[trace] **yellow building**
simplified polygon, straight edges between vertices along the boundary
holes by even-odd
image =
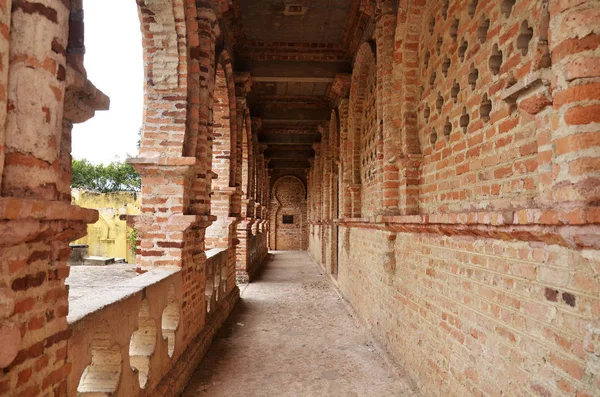
[[[136,215],[140,213],[140,194],[135,192],[99,193],[76,189],[72,189],[72,203],[85,208],[96,209],[99,213],[99,219],[95,224],[89,225],[87,230],[88,234],[83,238],[73,242],[73,244],[89,244],[89,255],[119,258],[125,258],[128,263],[135,263],[135,255],[128,247],[128,236],[131,231],[126,225],[125,221],[120,220],[120,215]]]

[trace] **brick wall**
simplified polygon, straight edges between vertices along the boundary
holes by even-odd
[[[306,191],[304,185],[301,180],[294,176],[287,175],[280,178],[273,183],[271,202],[271,214],[270,245],[271,249],[280,250],[302,250],[308,247],[307,234]],[[284,222],[284,216],[286,219],[288,223]]]
[[[393,357],[406,368],[425,395],[493,395],[590,396],[600,394],[600,369],[598,365],[598,316],[600,308],[598,201],[600,169],[597,165],[597,105],[598,53],[598,2],[443,0],[434,2],[401,2],[396,9],[391,2],[378,1],[371,33],[357,49],[349,93],[338,101],[336,125],[339,129],[341,150],[337,154],[330,135],[322,140],[309,173],[309,253],[336,279],[342,292]],[[310,183],[325,176],[329,162],[332,175],[339,163],[338,192],[335,183]],[[339,216],[332,210],[337,196]]]
[[[593,323],[598,315],[600,286],[594,278],[594,270],[598,265],[598,256],[590,252],[577,252],[562,246],[517,241],[509,242],[486,238],[454,237],[415,233],[396,233],[358,228],[343,228],[340,249],[341,257],[338,281],[342,291],[375,334],[404,366],[426,395],[499,395],[508,391],[521,395],[593,395],[597,390],[593,341],[597,336]]]

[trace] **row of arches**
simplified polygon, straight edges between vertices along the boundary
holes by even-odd
[[[487,6],[473,4],[470,11],[458,5],[450,6],[454,17],[439,17],[440,3],[425,5],[413,2],[401,3],[378,1],[374,16],[378,22],[356,52],[348,89],[335,104],[336,117],[346,113],[346,119],[332,120],[323,130],[331,130],[331,123],[341,126],[339,152],[326,136],[319,145],[319,153],[311,171],[316,179],[324,175],[336,164],[340,164],[341,174],[339,204],[343,218],[366,218],[374,216],[427,213],[443,207],[458,210],[480,209],[503,205],[501,195],[511,189],[500,189],[484,176],[468,173],[472,152],[493,154],[493,150],[506,151],[503,140],[496,138],[483,142],[501,122],[514,123],[519,116],[514,105],[503,99],[500,88],[514,86],[517,73],[523,75],[547,68],[546,28],[543,23],[532,27],[521,21],[527,14],[517,8],[502,17],[512,27],[528,26],[526,34],[500,46],[490,38],[481,34],[481,20],[487,21],[487,29],[491,29],[489,16],[498,13],[500,5]],[[534,189],[531,181],[541,180],[536,168],[509,172],[504,184],[518,184],[509,178],[518,176],[524,179],[512,195],[527,196],[514,204],[519,208],[534,200],[542,188]],[[323,201],[325,214],[319,214],[318,218],[331,219],[331,205],[325,193],[316,191],[312,206]],[[485,172],[499,174],[494,170],[517,159],[514,153],[502,153],[503,163],[491,163]],[[525,137],[514,135],[509,139],[527,144],[536,133],[536,127],[529,125]],[[525,35],[527,46],[537,45],[541,62],[533,62],[531,52],[524,51]],[[515,71],[498,66],[498,60],[508,54]],[[459,57],[470,56],[472,62],[466,69],[457,64],[453,54]],[[502,27],[500,19],[494,22],[496,27],[509,34],[508,26]],[[426,39],[420,40],[413,32],[422,32]],[[535,6],[536,12],[546,14],[545,8]],[[540,34],[531,39],[531,29]]]
[[[197,335],[223,316],[221,312],[231,309],[231,297],[237,294],[236,280],[247,280],[266,255],[268,227],[266,210],[268,203],[262,198],[268,189],[267,168],[260,151],[246,99],[251,83],[249,76],[234,73],[231,39],[224,27],[228,14],[227,2],[207,1],[190,7],[180,0],[160,1],[142,0],[137,2],[143,39],[144,67],[144,111],[139,156],[128,161],[142,176],[141,215],[128,218],[128,225],[137,229],[138,237],[137,265],[143,269],[159,266],[175,266],[181,269],[181,287],[177,289],[162,317],[162,335],[168,345],[169,362],[174,364]],[[101,337],[92,343],[92,361],[81,377],[77,392],[111,392],[133,386],[119,384],[125,379],[122,373],[122,351],[115,349],[114,342]],[[139,387],[146,388],[150,378],[153,387],[165,371],[152,375],[157,335],[154,320],[147,317],[148,306],[141,305],[137,330],[132,334],[129,350],[129,363],[138,371]]]

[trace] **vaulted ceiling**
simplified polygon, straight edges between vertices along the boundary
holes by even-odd
[[[331,109],[338,99],[339,93],[334,88],[340,80],[348,81],[351,70],[352,57],[368,26],[370,11],[363,6],[370,1],[352,0],[238,0],[237,39],[235,47],[236,70],[250,72],[253,84],[249,99],[252,118],[258,131],[259,141],[266,144],[265,158],[270,159],[269,167],[273,169],[303,170],[309,167],[309,159],[314,156],[312,145],[320,141],[319,124],[324,125],[330,118]]]

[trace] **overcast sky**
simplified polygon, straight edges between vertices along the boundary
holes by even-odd
[[[140,27],[135,0],[84,0],[85,24],[85,65],[88,75],[88,79],[111,99],[110,110],[96,112],[96,116],[82,124],[76,124],[73,129],[72,142],[72,156],[79,159],[85,158],[94,163],[109,163],[117,157],[123,161],[128,155],[137,156],[138,131],[142,123],[143,97],[143,64]]]

